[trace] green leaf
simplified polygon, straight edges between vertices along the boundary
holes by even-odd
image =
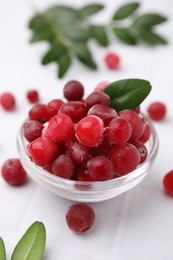
[[[124,43],[131,45],[136,45],[137,43],[137,39],[134,35],[130,30],[131,29],[125,28],[112,28],[113,32],[118,39]]]
[[[0,236],[0,260],[6,260],[6,255],[5,246],[2,238]]]
[[[11,260],[41,260],[42,257],[44,252],[46,239],[46,231],[43,223],[39,222],[34,222],[25,233],[16,246],[14,250],[12,255]]]
[[[126,80],[122,80],[116,81],[107,86],[104,92],[110,96],[111,102],[111,107],[115,109],[117,112],[122,110],[125,109],[134,109],[139,106],[148,95],[149,94],[151,90],[151,86],[149,82],[145,80],[141,79],[124,79]]]
[[[148,44],[152,45],[156,45],[163,44],[163,45],[167,44],[166,38],[165,40],[162,36],[161,36],[151,31],[145,30],[141,30],[139,33],[139,37],[145,42]]]
[[[150,14],[146,14],[142,15],[135,20],[133,24],[133,27],[135,27],[139,29],[140,28],[147,28],[147,29],[151,28],[151,27],[162,23],[166,21],[167,19],[166,17],[155,13],[148,13]]]
[[[58,65],[59,65],[58,72],[58,77],[61,78],[63,77],[69,68],[71,64],[71,60],[69,55],[67,54],[69,53],[64,53],[60,55],[57,59]]]
[[[94,25],[92,26],[91,27],[91,31],[92,37],[96,39],[99,44],[104,47],[108,46],[109,44],[109,42],[105,27],[104,26]]]
[[[85,17],[90,16],[97,13],[103,9],[104,7],[104,5],[96,3],[97,4],[90,4],[83,6],[80,10],[79,8],[79,12],[81,16],[81,17]]]
[[[46,65],[52,62],[57,60],[57,59],[61,54],[64,50],[62,45],[61,44],[57,44],[56,42],[56,44],[52,46],[48,52],[43,56],[41,63],[44,65]]]
[[[140,4],[137,2],[134,2],[124,5],[117,10],[113,16],[112,20],[121,20],[126,18],[132,14],[136,11]]]
[[[94,70],[98,67],[97,66],[93,60],[92,57],[91,53],[88,48],[86,44],[84,43],[76,43],[74,49],[75,47],[75,53],[78,59],[85,65],[90,68]]]

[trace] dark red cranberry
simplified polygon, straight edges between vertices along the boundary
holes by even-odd
[[[24,123],[23,127],[23,131],[24,135],[28,142],[31,142],[41,136],[42,132],[43,126],[39,121],[31,120],[30,120],[25,123]]]
[[[69,81],[65,86],[64,89],[64,97],[69,101],[80,101],[82,99],[84,92],[84,88],[82,84],[78,81],[74,80]]]
[[[31,103],[35,103],[39,101],[39,94],[37,90],[31,89],[33,90],[28,90],[26,94],[26,96],[29,102]]]
[[[50,101],[49,101],[47,105],[48,109],[48,110],[50,117],[51,118],[56,115],[57,115],[60,108],[64,103],[61,99],[54,99]]]
[[[74,165],[72,161],[68,155],[61,155],[56,159],[55,159],[52,165],[52,170],[54,175],[67,179],[70,179],[74,174],[75,170]]]
[[[168,195],[173,196],[173,170],[170,171],[164,176],[163,181],[163,186],[165,191]]]
[[[87,95],[86,101],[85,99],[87,107],[90,108],[97,104],[101,104],[107,106],[109,106],[110,102],[110,97],[106,94],[102,92],[92,92],[88,97]]]
[[[44,123],[49,120],[49,114],[47,108],[48,107],[44,104],[35,104],[29,111],[29,119],[32,120],[41,121],[39,122]]]

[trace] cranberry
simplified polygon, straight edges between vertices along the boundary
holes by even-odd
[[[110,102],[110,97],[106,94],[102,92],[92,92],[88,97],[87,95],[86,101],[85,99],[87,107],[90,108],[95,105],[97,104],[101,104],[107,106],[109,106]]]
[[[113,144],[119,144],[124,143],[128,141],[130,137],[132,132],[132,128],[130,124],[125,119],[121,118],[115,118],[109,123],[107,131],[107,137],[109,141]]]
[[[28,90],[26,94],[26,96],[29,102],[31,103],[35,103],[39,101],[39,94],[37,90],[31,89],[33,90]]]
[[[43,133],[43,136],[51,139],[55,141],[61,142],[66,141],[71,137],[74,131],[74,126],[72,121],[71,118],[64,114],[59,114],[55,116],[49,121],[47,128],[46,126]]]
[[[67,179],[70,179],[74,174],[74,165],[72,161],[68,155],[61,155],[56,159],[55,159],[52,165],[52,170],[54,175]]]
[[[140,162],[138,163],[142,163],[146,160],[148,153],[146,146],[140,141],[138,140],[136,140],[131,143],[138,149],[140,156]]]
[[[146,143],[149,139],[151,135],[151,130],[150,126],[146,120],[144,123],[144,132],[143,133],[138,140],[144,143]]]
[[[82,233],[88,230],[93,226],[95,219],[95,215],[94,211],[89,205],[82,203],[78,203],[74,204],[69,208],[67,213],[66,216],[66,222],[70,229],[78,233]]]
[[[140,109],[141,111],[140,106],[137,107],[133,110],[138,114],[140,114]]]
[[[111,53],[107,53],[104,58],[106,64],[109,69],[116,69],[118,68],[120,63],[120,59],[118,55],[114,53],[110,52]]]
[[[165,191],[168,195],[173,196],[173,170],[170,171],[164,176],[163,181],[163,186],[165,190]]]
[[[95,105],[89,109],[88,114],[89,115],[94,115],[102,119],[104,123],[105,126],[107,126],[111,120],[117,117],[117,113],[116,112],[113,108],[100,104],[97,104]]]
[[[85,117],[78,122],[76,129],[76,136],[79,142],[86,146],[91,147],[95,147],[102,143],[103,137],[104,125],[102,120],[98,117],[90,115],[90,116]]]
[[[80,101],[82,99],[84,92],[84,88],[82,84],[78,81],[74,80],[69,81],[65,86],[64,89],[64,97],[69,101]]]
[[[83,102],[77,101],[70,101],[66,103],[61,106],[59,110],[59,113],[62,113],[67,115],[71,118],[74,123],[80,122],[78,121],[87,115],[87,112],[88,110],[86,106]]]
[[[121,111],[117,114],[121,117],[119,118],[122,118],[128,121],[130,124],[132,128],[131,140],[135,140],[139,138],[141,138],[139,137],[143,134],[144,128],[144,122],[143,124],[142,119],[135,111],[128,109],[126,109]]]
[[[7,111],[9,111],[14,110],[16,101],[15,102],[15,98],[13,94],[8,92],[3,93],[0,97],[0,103],[3,108]]]
[[[80,164],[85,162],[89,156],[90,151],[89,148],[78,142],[74,143],[69,149],[69,153],[70,157],[74,163]]]
[[[138,165],[140,161],[140,155],[138,149],[133,145],[129,143],[123,143],[123,144],[116,146],[118,145],[113,146],[110,151],[108,155],[108,158],[113,162],[114,166],[115,174],[119,176],[121,176],[126,174],[134,170]]]
[[[111,83],[107,81],[103,81],[98,84],[97,85],[94,89],[94,92],[103,92],[103,90]]]
[[[152,120],[159,121],[163,119],[165,117],[166,113],[166,106],[161,102],[155,102],[151,104],[150,104],[147,110],[149,116]]]
[[[52,163],[58,155],[58,147],[52,140],[45,138],[39,137],[30,143],[28,147],[28,153],[34,163],[39,166],[43,166],[43,167]]]
[[[105,137],[102,142],[101,144],[96,147],[91,147],[90,149],[90,153],[92,157],[99,156],[107,156],[110,150],[111,146],[109,142],[106,137]]]
[[[10,159],[6,160],[2,166],[1,173],[2,171],[2,176],[4,179],[8,184],[16,186],[17,185],[21,185],[25,183],[27,175],[19,159],[15,158]]]
[[[85,167],[80,167],[77,172],[77,179],[80,181],[85,181],[90,182],[91,180],[91,182],[95,180],[91,177],[91,176],[87,168]]]
[[[58,112],[60,108],[64,103],[61,99],[54,99],[50,101],[49,101],[47,105],[50,117],[50,118],[58,114]]]
[[[25,123],[24,122],[23,129],[24,135],[28,142],[31,142],[41,136],[42,132],[43,126],[39,121],[31,120],[30,120]]]
[[[44,123],[49,120],[49,115],[47,107],[45,104],[35,104],[29,111],[29,119],[32,120],[41,121],[39,122]]]
[[[103,156],[96,156],[89,161],[87,165],[89,172],[92,178],[97,181],[104,181],[112,179],[112,178],[114,174],[114,167],[112,162],[107,158]]]

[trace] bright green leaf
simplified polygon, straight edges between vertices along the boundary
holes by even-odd
[[[126,18],[132,14],[136,11],[140,4],[137,2],[134,2],[124,5],[117,10],[113,16],[112,20],[121,20]]]
[[[160,24],[166,21],[167,19],[167,18],[161,15],[154,13],[150,13],[142,15],[135,20],[133,24],[133,26],[139,29],[142,28],[147,28],[147,29],[152,27],[153,26]]]
[[[137,39],[131,31],[127,28],[113,28],[113,30],[112,28],[113,32],[118,39],[124,43],[131,45],[136,45],[137,43]]]
[[[75,53],[78,59],[85,65],[90,68],[94,70],[98,67],[97,66],[94,61],[93,62],[92,56],[90,51],[85,43],[76,43],[75,46]]]
[[[6,255],[5,246],[2,238],[0,236],[0,260],[6,260]]]
[[[16,246],[14,250],[12,255],[11,260],[41,260],[42,257],[44,252],[46,239],[46,231],[43,223],[39,222],[34,222],[25,233]]]
[[[91,26],[91,33],[92,37],[96,39],[99,44],[104,47],[108,46],[109,42],[106,30],[104,26],[100,26],[95,25]]]
[[[62,53],[59,57],[58,55],[57,61],[59,66],[58,71],[58,77],[61,78],[63,77],[69,68],[71,64],[71,60],[69,55],[67,54],[69,53]]]
[[[90,4],[86,5],[79,9],[79,14],[80,12],[81,17],[85,17],[90,16],[94,14],[99,12],[100,11],[104,8],[104,5],[96,3],[97,4]]]
[[[166,39],[159,35],[151,31],[145,30],[141,30],[139,33],[139,37],[145,42],[148,44],[153,45],[163,44],[163,45],[167,44],[167,43]]]
[[[124,79],[126,80],[122,80],[116,81],[107,86],[104,92],[110,96],[111,102],[111,107],[113,107],[117,112],[122,110],[125,109],[134,109],[139,106],[148,95],[149,94],[151,90],[151,86],[149,82],[145,80],[141,79]]]

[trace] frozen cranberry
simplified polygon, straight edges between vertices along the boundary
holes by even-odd
[[[104,125],[102,120],[98,117],[90,115],[90,116],[85,117],[78,122],[76,129],[76,136],[79,142],[86,146],[91,147],[95,147],[102,143],[103,137]]]
[[[32,141],[41,136],[42,132],[43,126],[39,121],[31,120],[30,120],[25,123],[24,123],[23,127],[23,131],[24,135],[28,142],[32,142]]]
[[[16,101],[15,102],[15,98],[13,94],[8,92],[4,92],[6,93],[1,94],[0,99],[0,103],[3,108],[7,111],[9,111],[14,110]]]
[[[117,114],[121,117],[119,118],[122,118],[128,121],[130,124],[132,128],[131,140],[135,140],[139,138],[141,138],[139,137],[143,134],[144,128],[144,122],[143,124],[142,119],[135,111],[128,109],[126,109],[121,111]]]
[[[91,182],[95,180],[91,177],[91,176],[87,168],[85,167],[80,167],[77,172],[77,179],[80,181],[84,181]]]
[[[89,205],[82,203],[77,203],[75,204],[74,204],[69,208],[67,213],[66,216],[66,221],[69,228],[74,231],[78,233],[82,233],[88,230],[93,226],[95,219],[95,215],[94,211]]]
[[[49,120],[49,114],[47,108],[48,107],[44,104],[35,104],[29,111],[29,119],[32,120],[41,121],[39,122],[44,123]]]
[[[103,81],[98,84],[97,85],[94,89],[94,92],[103,92],[103,90],[111,83],[107,81]]]
[[[117,69],[119,67],[120,63],[120,59],[118,55],[114,53],[110,52],[111,53],[107,53],[104,58],[106,64],[109,69]]]
[[[28,147],[28,153],[34,163],[39,166],[43,166],[43,167],[52,163],[58,155],[58,147],[52,140],[45,138],[39,137],[30,143]]]
[[[112,179],[112,178],[114,174],[114,167],[112,162],[107,158],[103,156],[96,156],[89,161],[87,165],[89,172],[92,178],[97,181],[104,181]]]
[[[110,97],[106,94],[102,92],[92,92],[88,97],[87,95],[86,101],[85,99],[87,107],[90,108],[95,105],[97,104],[101,104],[107,106],[109,106],[110,102]]]
[[[80,122],[78,121],[87,115],[87,112],[88,110],[86,106],[83,102],[77,101],[70,101],[66,103],[61,106],[59,110],[59,113],[62,113],[67,115],[71,118],[74,123]]]
[[[68,153],[73,162],[79,164],[84,163],[87,159],[90,153],[90,152],[89,148],[78,142],[77,142],[73,144],[69,149]]]
[[[146,143],[149,139],[151,135],[151,129],[149,124],[147,124],[149,123],[145,121],[144,124],[144,132],[143,133],[138,140],[144,143]]]
[[[50,118],[58,114],[58,112],[60,108],[64,103],[61,99],[52,99],[54,100],[50,100],[47,105],[50,117]]]
[[[71,137],[74,132],[74,126],[72,121],[71,118],[64,114],[59,114],[55,116],[49,121],[47,128],[46,126],[43,132],[43,136],[51,139],[55,141],[62,142],[67,141]]]
[[[110,151],[108,155],[108,158],[113,162],[115,173],[116,175],[121,176],[126,174],[134,170],[138,165],[140,161],[140,155],[138,149],[133,145],[129,143],[123,143],[123,144],[116,146],[118,145],[113,146]]]
[[[52,165],[52,170],[54,175],[67,179],[70,179],[74,174],[74,169],[75,171],[74,165],[72,161],[68,155],[60,155],[59,157],[55,159]]]
[[[136,140],[131,143],[138,149],[140,156],[140,162],[138,163],[142,163],[146,160],[148,153],[146,146],[140,141],[138,140]]]
[[[165,117],[166,113],[166,106],[161,102],[152,102],[154,103],[150,104],[147,110],[149,116],[152,120],[159,121],[163,119]]]
[[[92,157],[99,156],[107,156],[110,150],[111,146],[111,145],[107,139],[106,137],[105,137],[102,142],[101,144],[96,147],[91,147],[90,149],[90,153]]]
[[[107,131],[107,137],[109,141],[113,144],[119,144],[124,143],[128,141],[130,137],[132,132],[132,128],[128,121],[122,118],[115,118],[109,123]]]
[[[93,115],[97,116],[103,120],[105,126],[107,126],[111,120],[117,117],[117,113],[116,112],[113,108],[100,104],[97,104],[95,105],[89,109],[88,114],[89,115]]]
[[[69,81],[65,86],[64,89],[64,97],[69,101],[80,101],[82,99],[84,92],[84,88],[82,84],[78,81],[74,80]]]
[[[31,103],[35,103],[39,101],[39,94],[37,90],[31,89],[33,90],[28,90],[26,94],[26,96],[29,102]]]
[[[1,172],[2,174],[2,176],[7,183],[11,185],[21,185],[25,183],[27,175],[19,159],[15,158],[11,158],[11,159],[6,160],[2,166]]]
[[[164,176],[163,181],[163,186],[165,191],[168,195],[173,196],[173,170],[170,171]]]

